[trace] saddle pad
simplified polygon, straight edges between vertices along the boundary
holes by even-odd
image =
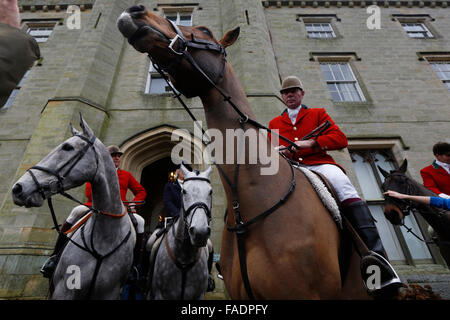
[[[325,206],[328,210],[332,218],[336,223],[340,229],[343,229],[342,222],[342,218],[340,212],[339,207],[335,199],[325,185],[317,175],[310,170],[304,167],[298,166],[293,166],[296,168],[303,172],[303,173],[308,179],[321,200]]]

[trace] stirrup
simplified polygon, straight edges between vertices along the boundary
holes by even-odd
[[[389,262],[381,255],[370,250],[370,253],[362,257],[360,267],[363,282],[368,294],[376,298],[383,298],[385,299],[396,298],[398,294],[398,290],[403,284],[398,275]]]

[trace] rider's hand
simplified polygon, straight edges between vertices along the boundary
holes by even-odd
[[[296,141],[295,144],[298,148],[299,149],[309,148],[313,148],[316,144],[316,141],[312,139],[308,139],[310,140],[306,140]]]
[[[129,203],[129,205],[128,205],[132,213],[137,213],[136,210],[135,206],[137,205],[134,203]]]
[[[401,199],[405,198],[405,195],[397,192],[395,191],[389,190],[383,193],[383,195],[385,195],[396,198]]]

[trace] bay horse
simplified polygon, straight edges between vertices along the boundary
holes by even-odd
[[[30,207],[40,207],[46,198],[58,193],[66,195],[65,191],[82,185],[87,181],[91,182],[94,208],[90,218],[79,228],[75,231],[62,252],[51,281],[50,290],[50,298],[59,300],[86,299],[118,299],[120,290],[130,272],[133,260],[133,249],[135,245],[136,235],[126,210],[121,200],[117,173],[112,158],[103,144],[94,134],[80,114],[81,133],[70,125],[72,136],[54,149],[35,166],[30,169],[13,185],[12,194],[15,205]]]
[[[208,258],[210,253],[207,247],[207,242],[211,233],[209,224],[211,219],[212,193],[209,177],[212,171],[211,166],[202,173],[196,170],[192,172],[188,170],[181,163],[181,168],[185,177],[182,187],[182,205],[180,209],[180,214],[164,235],[155,258],[154,269],[151,273],[151,287],[148,294],[148,299],[165,300],[194,300],[203,299],[208,286]]]
[[[385,196],[384,209],[384,213],[387,219],[394,225],[402,225],[405,216],[409,214],[411,209],[417,210],[433,229],[437,236],[435,242],[438,246],[442,256],[450,267],[450,212],[443,209],[431,207],[429,205],[418,203],[413,201],[397,199],[389,196]],[[388,172],[378,166],[378,168],[385,179],[382,186],[383,191],[391,190],[410,195],[431,196],[436,196],[436,194],[425,187],[421,184],[406,175],[407,165],[406,158],[399,169]]]
[[[273,158],[279,162],[279,169],[276,175],[260,174],[264,166],[258,154],[257,164],[249,164],[248,159],[254,155],[246,144],[239,149],[234,145],[234,162],[217,165],[226,195],[229,211],[225,221],[220,254],[220,265],[227,292],[232,299],[334,299],[347,298],[364,299],[369,297],[364,288],[359,268],[359,258],[353,249],[348,275],[342,285],[339,263],[340,234],[337,227],[306,177],[299,172],[295,173],[289,163],[276,154]],[[238,38],[239,28],[228,31],[219,42],[215,39],[211,30],[204,26],[177,26],[169,20],[155,14],[140,4],[126,9],[118,19],[117,24],[120,31],[137,51],[146,53],[155,65],[168,72],[171,81],[177,90],[187,97],[199,96],[203,104],[208,128],[218,130],[225,139],[221,153],[225,154],[227,144],[234,142],[226,136],[226,130],[242,130],[246,133],[254,129],[255,118],[243,89],[231,65],[225,58],[225,49],[233,44]],[[260,144],[271,150],[272,146],[265,133],[259,130],[258,137]],[[245,241],[239,244],[245,251],[245,257],[241,257],[237,245],[238,237],[245,233]],[[245,163],[237,166],[238,156],[246,159]],[[230,108],[231,98],[235,107]],[[262,220],[261,212],[267,213]],[[246,273],[248,282],[243,278]]]

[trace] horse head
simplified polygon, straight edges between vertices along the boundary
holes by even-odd
[[[63,191],[82,185],[85,181],[93,181],[97,173],[98,161],[98,156],[95,150],[94,143],[98,140],[83,118],[80,113],[80,125],[82,132],[77,131],[70,123],[70,128],[73,136],[68,139],[59,145],[54,149],[43,159],[39,163],[28,170],[14,185],[12,189],[12,194],[13,200],[16,205],[28,207],[40,207],[45,199]]]
[[[192,246],[201,247],[205,246],[209,237],[211,232],[209,224],[211,219],[212,193],[212,188],[210,184],[209,177],[212,171],[211,166],[203,172],[199,172],[198,170],[190,171],[181,165],[182,170],[185,178],[182,187],[182,195],[183,217],[190,239]]]
[[[187,26],[178,26],[169,20],[155,14],[142,5],[136,5],[125,10],[120,16],[117,21],[118,28],[128,41],[137,51],[148,54],[149,58],[162,70],[168,73],[171,81],[175,88],[186,96],[191,97],[204,94],[213,86],[209,80],[217,85],[222,79],[226,68],[225,48],[233,44],[239,35],[239,28],[227,32],[219,42],[215,39],[211,30],[204,26],[191,27]]]
[[[382,191],[392,190],[405,194],[413,194],[414,185],[412,180],[406,175],[407,165],[407,160],[405,159],[399,169],[388,172],[378,166],[379,170],[385,179],[382,185]],[[394,225],[401,225],[405,216],[409,214],[411,202],[387,196],[385,196],[384,209],[384,213],[387,219]]]

